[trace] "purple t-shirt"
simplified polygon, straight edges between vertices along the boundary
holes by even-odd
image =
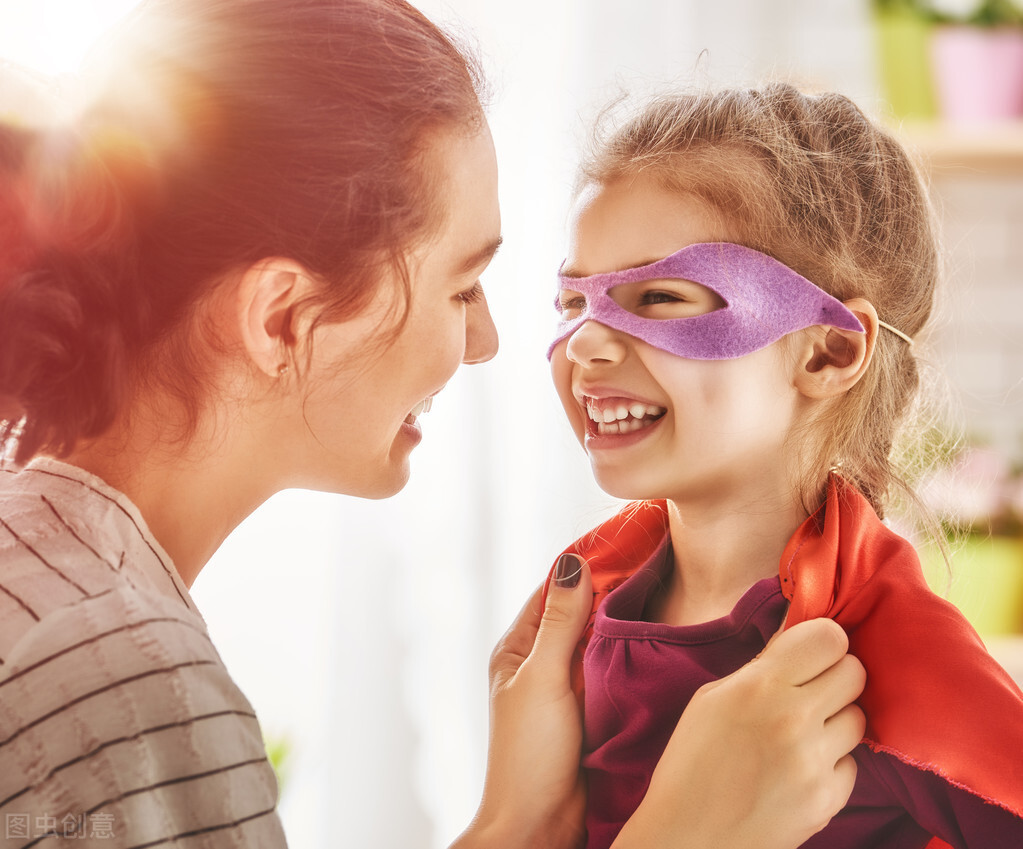
[[[667,538],[648,563],[606,597],[596,614],[594,633],[584,656],[585,694],[585,732],[583,764],[588,778],[587,849],[606,849],[641,801],[652,773],[686,705],[701,685],[729,675],[757,655],[780,627],[787,608],[778,577],[761,580],[749,589],[728,616],[696,626],[672,626],[642,620],[646,603],[669,569],[672,559]],[[1020,849],[1023,845],[1023,819],[943,780],[938,776],[861,745],[853,753],[859,767],[855,787],[847,806],[825,828],[803,845],[815,849],[923,849],[934,834],[958,849]],[[984,721],[980,714],[963,721]]]

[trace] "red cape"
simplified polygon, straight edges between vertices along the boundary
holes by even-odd
[[[936,773],[948,781],[1023,818],[1023,692],[987,652],[981,640],[956,607],[929,591],[913,546],[885,526],[862,495],[836,475],[831,477],[825,508],[805,521],[788,542],[780,562],[781,589],[790,602],[786,627],[811,618],[828,617],[840,623],[849,636],[850,650],[867,669],[867,685],[859,701],[868,719],[864,742],[913,766]],[[664,501],[635,502],[564,550],[584,556],[592,571],[594,595],[593,609],[573,664],[573,688],[582,694],[582,651],[591,637],[596,609],[606,595],[649,559],[669,530]],[[931,847],[946,846],[935,838]]]

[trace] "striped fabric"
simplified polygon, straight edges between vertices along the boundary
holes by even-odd
[[[277,788],[252,708],[232,680],[212,644],[203,621],[171,561],[148,530],[139,512],[125,497],[81,469],[40,458],[23,470],[0,469],[0,847],[38,846],[151,847],[285,847],[285,840],[275,808]]]

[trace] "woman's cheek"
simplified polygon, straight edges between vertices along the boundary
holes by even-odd
[[[465,353],[465,339],[464,328],[456,327],[441,334],[435,331],[426,335],[414,355],[424,377],[424,383],[429,392],[436,392],[451,378],[462,364]],[[435,328],[444,328],[439,323]]]

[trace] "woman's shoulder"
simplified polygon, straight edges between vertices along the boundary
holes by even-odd
[[[17,473],[0,469],[0,663],[5,663],[15,644],[45,621],[57,615],[72,618],[107,605],[166,608],[174,616],[205,630],[200,616],[169,559],[147,529],[141,516],[128,499],[78,469],[52,462]],[[104,610],[103,617],[116,615],[112,610]]]
[[[95,730],[96,722],[108,723],[112,732],[122,722],[128,728],[140,722],[176,722],[213,711],[227,710],[254,720],[253,709],[229,676],[201,618],[163,596],[125,583],[55,608],[24,631],[3,658],[0,668],[0,699],[7,708],[0,718],[0,759],[4,754],[4,741],[30,727],[62,725],[62,713],[82,719]]]
[[[0,688],[20,693],[18,703],[58,700],[74,690],[85,694],[121,679],[142,680],[178,669],[210,667],[227,676],[202,619],[188,599],[179,598],[171,581],[166,587],[151,580],[153,573],[161,570],[159,551],[144,550],[152,564],[141,563],[146,530],[130,513],[132,505],[116,493],[111,494],[71,468],[52,464],[14,475],[0,475]]]
[[[266,758],[260,728],[252,707],[228,674],[200,618],[167,597],[125,584],[55,609],[23,633],[0,669],[0,799],[9,801],[4,810],[31,814],[31,821],[100,815],[115,827],[116,836],[144,844],[199,830],[233,828],[252,837],[243,845],[284,846],[275,812],[276,780]],[[160,817],[149,816],[155,805],[163,812]]]

